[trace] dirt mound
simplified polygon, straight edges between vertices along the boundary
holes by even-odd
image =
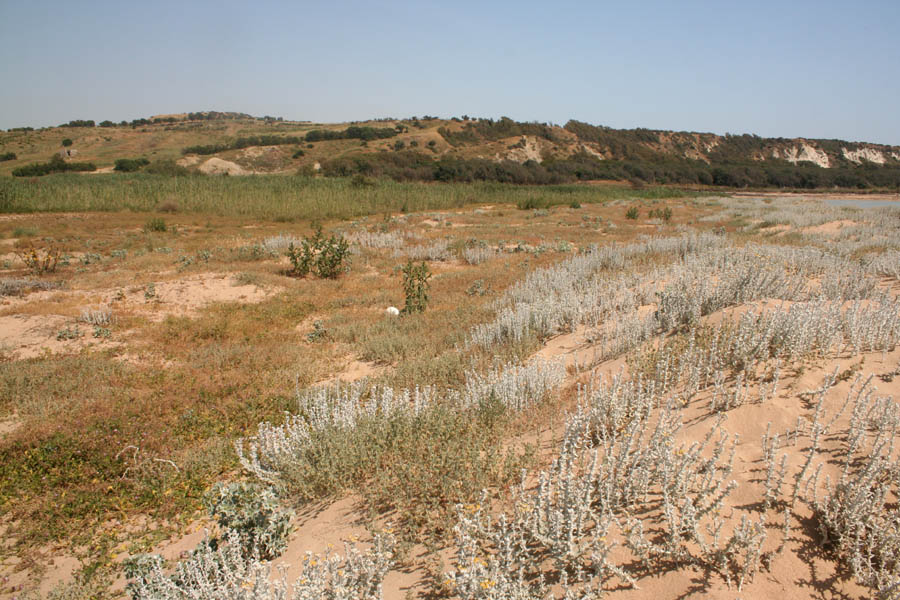
[[[235,163],[214,157],[205,161],[199,168],[202,173],[210,175],[243,175],[248,174],[244,169]]]

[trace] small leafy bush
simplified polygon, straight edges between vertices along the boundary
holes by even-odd
[[[403,286],[405,297],[405,307],[400,311],[404,314],[420,313],[425,311],[429,300],[428,291],[431,274],[428,269],[427,264],[423,261],[417,265],[410,259],[402,269],[403,277]]]
[[[160,218],[152,218],[146,222],[143,228],[143,232],[167,232],[167,226],[164,219]]]
[[[625,217],[630,220],[636,220],[639,216],[639,209],[635,206],[630,206],[625,213]]]
[[[329,334],[322,321],[320,320],[315,320],[313,324],[313,331],[307,334],[307,340],[312,343],[320,340],[324,340],[328,338]]]
[[[29,249],[22,252],[17,252],[17,256],[24,262],[26,267],[34,274],[39,276],[49,272],[55,272],[61,257],[59,250],[50,247],[41,249],[37,249],[32,245]]]
[[[12,175],[18,177],[33,177],[42,176],[54,173],[73,171],[78,172],[95,171],[97,166],[89,162],[66,162],[60,155],[56,154],[46,163],[34,163],[13,169]]]
[[[669,222],[672,216],[672,211],[670,207],[667,206],[663,208],[654,208],[649,211],[649,218],[659,218],[665,222]]]
[[[148,164],[143,170],[146,173],[171,176],[185,176],[193,174],[185,167],[180,165],[173,159],[159,159]]]
[[[517,204],[518,209],[523,210],[528,210],[545,209],[550,205],[546,198],[538,197],[529,197],[518,201]]]
[[[213,486],[204,497],[203,502],[210,515],[216,519],[222,528],[236,532],[240,536],[242,549],[245,556],[255,556],[262,559],[271,559],[280,555],[286,547],[288,535],[290,531],[290,514],[279,507],[275,494],[269,489],[256,484],[242,483],[225,484],[220,482]]]
[[[69,138],[66,138],[61,141],[63,147],[69,147],[73,145],[73,140]]]
[[[6,153],[0,154],[0,162],[15,160],[17,159],[17,155],[13,152],[8,152]]]
[[[304,238],[297,247],[292,241],[287,249],[287,255],[292,265],[290,274],[301,277],[305,277],[311,272],[321,278],[334,279],[349,268],[350,256],[350,249],[349,244],[343,236],[337,235],[326,237],[322,234],[322,230],[319,226],[312,237]]]
[[[376,184],[374,180],[361,174],[357,173],[352,177],[350,182],[351,186],[357,188],[372,187]]]
[[[114,170],[118,172],[135,172],[141,169],[141,168],[150,164],[149,160],[143,157],[134,159],[124,158],[116,159]]]

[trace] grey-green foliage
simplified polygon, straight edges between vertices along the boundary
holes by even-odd
[[[239,535],[246,556],[254,555],[264,559],[271,559],[281,554],[286,546],[288,535],[290,531],[290,514],[280,508],[275,494],[268,488],[255,484],[241,482],[226,484],[220,482],[214,485],[204,497],[203,502],[210,515],[216,519],[221,527],[228,531],[234,531]]]
[[[270,581],[271,568],[269,564],[245,555],[241,549],[241,540],[236,532],[230,531],[216,548],[205,541],[186,559],[178,563],[171,574],[167,573],[162,558],[154,555],[143,555],[131,560],[126,566],[126,574],[134,580],[128,586],[134,600],[380,600],[382,596],[382,583],[384,576],[394,563],[393,556],[394,539],[388,535],[376,535],[372,550],[364,552],[348,547],[345,556],[320,557],[308,555],[304,561],[302,576],[290,588],[284,578],[274,582]]]
[[[896,506],[900,490],[900,467],[894,450],[900,417],[896,402],[891,397],[877,397],[870,377],[865,380],[858,378],[848,393],[845,407],[851,407],[852,413],[843,451],[841,476],[836,483],[826,483],[824,498],[819,499],[815,482],[812,503],[823,538],[847,565],[858,581],[876,591],[878,598],[895,600],[900,597],[900,509]],[[839,415],[835,415],[825,427],[825,432]]]

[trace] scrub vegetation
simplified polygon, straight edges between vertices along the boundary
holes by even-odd
[[[434,598],[495,599],[649,598],[670,595],[819,597],[827,589],[847,598],[897,598],[900,590],[896,394],[900,392],[900,209],[832,208],[817,200],[784,197],[732,198],[653,187],[406,183],[298,176],[210,177],[122,173],[0,179],[0,303],[0,523],[3,527],[3,593],[25,598]],[[488,138],[504,134],[484,125],[460,133]],[[515,135],[557,135],[536,125]]]

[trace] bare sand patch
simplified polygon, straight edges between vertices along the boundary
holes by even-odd
[[[210,175],[244,175],[248,173],[240,166],[234,162],[228,161],[215,157],[205,161],[199,168],[202,173]]]
[[[48,354],[59,354],[77,352],[85,348],[114,347],[120,344],[100,337],[93,338],[93,329],[90,325],[77,323],[69,317],[52,315],[15,315],[0,317],[0,349],[5,349],[14,359],[26,359]],[[72,338],[59,334],[63,330],[67,330]]]
[[[241,284],[234,276],[212,273],[205,273],[185,278],[160,282],[129,289],[121,293],[110,291],[106,293],[105,301],[110,305],[129,306],[135,307],[141,312],[146,311],[151,312],[154,320],[161,319],[170,314],[192,316],[198,314],[199,310],[212,303],[226,303],[237,302],[249,304],[259,303],[274,293],[275,290],[266,289],[253,284]]]
[[[320,384],[340,382],[347,383],[358,381],[363,379],[376,377],[384,372],[384,367],[377,365],[374,363],[361,361],[351,357],[346,357],[340,369],[333,375],[319,382]]]
[[[808,233],[832,236],[838,234],[843,227],[850,227],[858,225],[858,223],[854,221],[845,219],[841,220],[833,221],[814,226],[807,227],[802,229],[803,233]]]

